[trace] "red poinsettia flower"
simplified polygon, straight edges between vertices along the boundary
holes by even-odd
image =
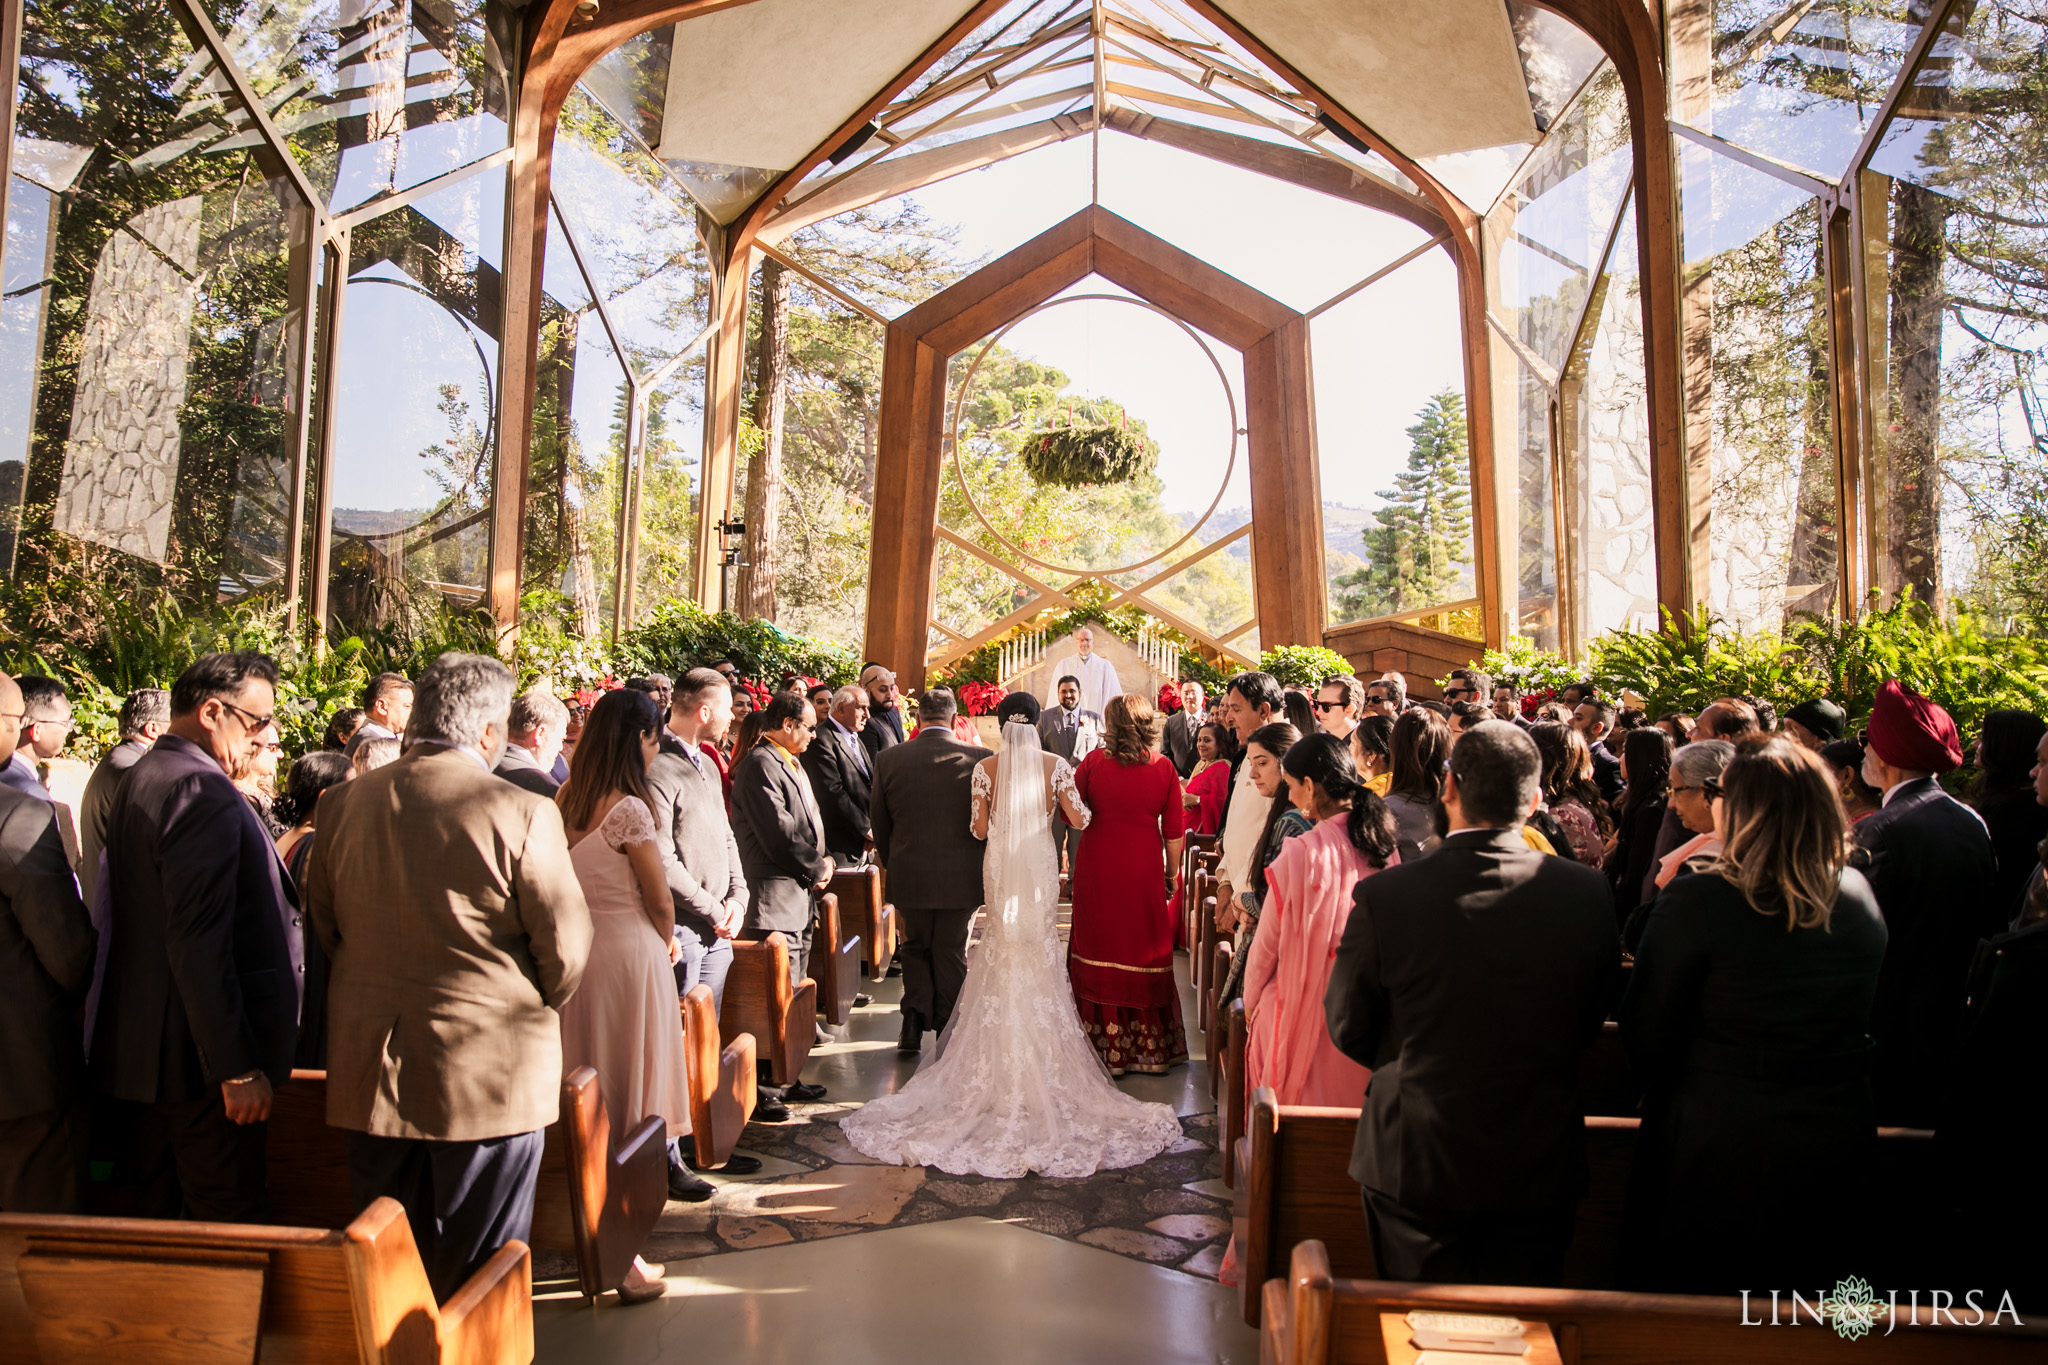
[[[958,695],[969,716],[980,716],[991,715],[1008,694],[1007,690],[996,683],[977,681],[964,684],[958,690]]]
[[[1170,681],[1161,685],[1155,707],[1163,714],[1172,714],[1182,709],[1182,703],[1178,687]]]

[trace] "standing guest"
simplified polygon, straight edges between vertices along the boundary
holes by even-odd
[[[1315,733],[1317,728],[1315,708],[1306,690],[1295,685],[1283,689],[1283,719],[1301,734]]]
[[[753,695],[743,685],[732,692],[733,721],[722,744],[724,759],[729,774],[730,767],[758,736],[758,717]],[[728,776],[725,786],[728,805],[730,801],[730,780]]]
[[[1366,709],[1367,713],[1383,715],[1391,719],[1397,718],[1405,709],[1407,704],[1407,688],[1405,676],[1398,672],[1389,672],[1367,683]]]
[[[1392,739],[1395,721],[1375,712],[1364,715],[1350,736],[1350,750],[1362,780],[1369,790],[1384,799],[1391,787],[1392,775]]]
[[[1978,774],[1968,790],[1967,803],[1981,817],[1990,835],[1997,870],[1991,893],[1999,913],[2008,920],[2019,911],[2021,898],[2037,861],[2036,850],[2048,832],[2048,809],[2036,803],[2032,774],[2037,748],[2048,728],[2039,717],[2023,710],[1997,709],[1986,713],[1975,754]]]
[[[658,716],[665,716],[669,710],[673,689],[673,681],[667,674],[653,673],[642,677],[629,678],[622,684],[624,688],[641,692],[649,696],[655,704]]]
[[[1570,860],[1542,856],[1526,848],[1516,828],[1537,803],[1540,760],[1533,741],[1510,724],[1494,722],[1469,732],[1452,752],[1442,800],[1450,832],[1435,855],[1389,868],[1358,882],[1324,1003],[1329,1035],[1338,1050],[1371,1071],[1349,1171],[1361,1186],[1379,1277],[1445,1283],[1558,1285],[1585,1176],[1583,1127],[1577,1096],[1580,1056],[1599,1033],[1620,961],[1610,895],[1600,873]]]
[[[1647,727],[1631,732],[1621,754],[1627,784],[1616,817],[1614,839],[1604,864],[1614,893],[1618,926],[1625,925],[1645,896],[1644,888],[1650,877],[1657,838],[1669,803],[1673,746],[1669,735],[1659,727]]]
[[[1348,743],[1351,733],[1357,726],[1365,708],[1365,686],[1355,675],[1341,674],[1325,678],[1318,689],[1314,706],[1317,724],[1321,731]]]
[[[1556,851],[1595,868],[1602,865],[1612,825],[1607,803],[1593,779],[1592,757],[1583,735],[1570,727],[1544,723],[1527,732],[1536,744],[1543,763],[1540,784],[1543,805],[1565,837],[1566,845]]]
[[[1646,713],[1639,708],[1625,706],[1617,709],[1614,729],[1609,737],[1617,744],[1625,743],[1625,735],[1647,723]]]
[[[1651,886],[1644,889],[1644,900],[1665,887],[1694,859],[1714,856],[1721,850],[1713,806],[1720,794],[1720,778],[1735,754],[1735,745],[1723,740],[1703,740],[1676,750],[1673,757],[1670,807],[1688,836],[1662,855],[1652,873]]]
[[[1696,726],[1696,721],[1693,716],[1683,712],[1667,712],[1655,722],[1655,726],[1665,732],[1675,747],[1691,742]]]
[[[1713,864],[1668,886],[1649,915],[1618,1017],[1623,1044],[1648,1093],[1624,1222],[1629,1289],[1732,1295],[1749,1285],[1809,1283],[1834,1273],[1864,1245],[1858,1233],[1869,1224],[1876,1140],[1867,1032],[1887,932],[1868,882],[1847,863],[1847,828],[1824,767],[1810,750],[1784,737],[1747,739],[1723,774],[1718,808],[1723,847]],[[1789,1153],[1825,1154],[1829,1175],[1788,1202],[1778,1185]]]
[[[365,687],[362,696],[363,721],[350,738],[346,752],[352,757],[361,744],[373,739],[403,739],[414,703],[415,689],[412,681],[399,674],[387,672],[373,677]]]
[[[1960,767],[1963,754],[1954,722],[1945,709],[1892,679],[1880,687],[1869,721],[1864,778],[1884,793],[1882,809],[1853,828],[1858,862],[1875,893],[1889,936],[1872,1016],[1879,1123],[1933,1127],[1948,1059],[1961,1023],[1967,973],[1977,941],[2004,931],[2012,907],[1994,903],[1996,869],[1991,841],[1981,817],[1944,792],[1934,775]]]
[[[592,941],[581,985],[560,1008],[564,1073],[587,1064],[598,1073],[612,1121],[628,1132],[650,1115],[664,1120],[669,1153],[668,1192],[671,1199],[702,1203],[716,1190],[682,1163],[678,1139],[691,1133],[687,1065],[683,1035],[677,1023],[672,965],[681,955],[673,934],[675,913],[645,770],[659,753],[660,718],[650,693],[628,688],[605,694],[592,709],[583,744],[584,758],[555,798],[570,844],[570,859],[591,915]],[[659,1296],[660,1271],[637,1257],[619,1293],[625,1302]]]
[[[287,830],[278,841],[278,852],[295,887],[304,887],[317,828],[319,797],[329,788],[353,779],[355,772],[350,762],[342,753],[322,750],[303,755],[293,763],[275,807],[276,821]],[[301,925],[302,947],[301,1008],[293,1066],[325,1071],[329,964],[317,934],[305,934]]]
[[[1739,699],[1746,704],[1756,716],[1759,731],[1768,734],[1777,732],[1779,725],[1775,707],[1768,699],[1745,695]]]
[[[1460,703],[1485,705],[1491,694],[1491,679],[1483,670],[1461,665],[1449,671],[1442,688],[1442,701],[1448,706],[1454,707]]]
[[[1509,681],[1501,681],[1496,683],[1492,693],[1492,709],[1496,718],[1526,729],[1529,723],[1522,714],[1522,694],[1519,685]]]
[[[1530,720],[1531,724],[1546,721],[1551,721],[1569,725],[1574,719],[1574,707],[1557,700],[1551,700],[1540,704],[1535,710]]]
[[[1043,749],[1077,770],[1088,752],[1099,744],[1104,721],[1099,713],[1081,707],[1082,685],[1076,676],[1061,677],[1056,688],[1057,705],[1042,710],[1037,724]],[[1053,822],[1056,852],[1064,869],[1070,873],[1081,832],[1057,815]]]
[[[1055,680],[1055,691],[1069,676],[1078,682],[1079,704],[1083,711],[1101,715],[1109,699],[1121,693],[1123,689],[1114,664],[1094,650],[1094,632],[1091,626],[1083,625],[1073,633],[1074,652],[1060,659],[1054,664],[1052,675]]]
[[[1219,1008],[1238,998],[1249,947],[1258,923],[1267,886],[1266,871],[1286,840],[1300,836],[1313,828],[1315,816],[1293,803],[1280,760],[1302,737],[1296,726],[1280,721],[1255,731],[1248,744],[1245,767],[1259,793],[1270,800],[1265,830],[1255,852],[1245,886],[1236,890],[1233,903],[1218,905],[1217,929],[1234,937],[1234,954],[1230,971],[1218,989]]]
[[[321,746],[324,751],[345,752],[350,741],[365,719],[365,712],[359,707],[345,707],[336,711],[330,719],[323,733]]]
[[[1478,724],[1496,719],[1488,708],[1475,703],[1461,702],[1451,704],[1449,719],[1451,730],[1450,740],[1453,746],[1461,735]]]
[[[1195,812],[1189,833],[1214,837],[1221,828],[1225,807],[1230,795],[1231,753],[1235,746],[1235,737],[1228,727],[1217,721],[1208,721],[1201,726],[1197,734],[1198,761],[1183,790],[1183,806]]]
[[[1612,704],[1596,699],[1581,702],[1575,709],[1570,726],[1583,737],[1589,751],[1592,769],[1592,780],[1602,800],[1610,802],[1621,794],[1623,784],[1618,759],[1609,749],[1605,741],[1613,730],[1616,712]]]
[[[306,882],[307,914],[330,960],[327,1121],[344,1131],[351,1198],[359,1210],[383,1195],[404,1205],[434,1294],[444,1302],[507,1241],[528,1240],[545,1127],[557,1120],[563,1071],[559,1009],[581,982],[594,934],[556,804],[493,776],[508,730],[514,675],[495,659],[450,651],[421,674],[409,727],[413,745],[399,760],[326,792]]]
[[[828,684],[818,683],[808,688],[805,692],[806,699],[811,702],[816,714],[822,718],[828,713],[831,707],[834,689]]]
[[[1559,689],[1557,700],[1566,707],[1568,711],[1575,712],[1584,702],[1597,699],[1597,690],[1591,682],[1576,681],[1567,684]]]
[[[1405,713],[1395,722],[1391,739],[1390,787],[1385,801],[1395,823],[1397,847],[1402,863],[1412,863],[1433,851],[1439,843],[1436,819],[1447,761],[1451,753],[1449,727],[1443,719],[1418,708]]]
[[[905,741],[906,734],[895,673],[879,664],[869,663],[859,676],[859,685],[866,689],[870,698],[869,720],[861,735],[871,755]]]
[[[569,716],[567,705],[548,691],[533,688],[513,699],[509,720],[510,732],[504,753],[494,770],[497,776],[539,796],[552,800],[562,784],[553,775],[554,760],[560,754]]]
[[[1819,755],[1833,776],[1851,826],[1859,824],[1882,807],[1883,793],[1866,782],[1863,777],[1865,746],[1854,737],[1831,742],[1822,748]]]
[[[1204,691],[1200,683],[1188,679],[1180,684],[1178,693],[1183,707],[1168,718],[1164,733],[1165,751],[1184,780],[1192,776],[1197,760],[1197,733],[1206,720]]]
[[[0,1063],[0,1213],[83,1213],[92,1109],[78,1016],[92,978],[98,935],[71,875],[53,803],[0,789]],[[0,711],[18,712],[18,688],[0,674]],[[17,724],[10,715],[0,726]]]
[[[1217,903],[1220,907],[1235,904],[1236,889],[1249,884],[1251,864],[1265,834],[1271,799],[1259,793],[1246,767],[1247,745],[1253,733],[1280,719],[1283,700],[1279,684],[1269,673],[1257,671],[1238,674],[1227,683],[1220,711],[1237,745],[1231,761],[1229,798],[1225,804],[1218,863]]]
[[[979,745],[980,735],[973,723],[973,719],[964,713],[956,713],[949,725],[955,735],[961,742],[971,745]]]
[[[564,703],[568,716],[564,729],[561,749],[550,772],[550,776],[559,783],[566,781],[574,755],[588,712],[588,707],[575,698],[566,698]]]
[[[1841,707],[1826,698],[1803,701],[1786,712],[1783,731],[1802,747],[1817,753],[1830,744],[1842,739],[1846,732],[1847,716]]]
[[[720,658],[709,665],[713,670],[720,673],[725,679],[736,695],[742,690],[740,674],[734,662],[728,658]]]
[[[902,934],[896,954],[904,969],[898,1051],[913,1054],[921,1049],[924,1030],[942,1030],[951,1017],[967,970],[967,939],[975,911],[982,904],[985,840],[974,837],[971,826],[973,771],[991,752],[956,740],[948,724],[958,705],[949,689],[931,688],[918,704],[919,729],[914,740],[876,755],[870,816],[877,861],[887,873],[889,897],[897,908]]]
[[[401,742],[395,737],[366,739],[362,744],[353,746],[353,756],[351,764],[354,774],[359,777],[396,761],[401,755]]]
[[[170,694],[166,689],[146,688],[131,692],[123,702],[117,721],[121,739],[96,766],[84,789],[79,816],[79,882],[86,906],[93,906],[99,875],[100,854],[104,845],[107,817],[115,794],[126,771],[158,740],[170,721]]]
[[[1734,697],[1722,697],[1716,699],[1700,713],[1695,728],[1694,737],[1726,740],[1732,743],[1760,729],[1755,709],[1745,699]]]
[[[187,667],[172,687],[169,730],[126,772],[108,815],[105,851],[110,942],[92,1034],[91,1069],[103,1095],[139,1106],[134,1140],[144,1186],[139,1209],[144,1216],[215,1222],[262,1222],[267,1210],[265,1132],[274,1089],[291,1075],[300,1007],[301,929],[295,893],[285,878],[272,841],[235,783],[275,735],[275,664],[261,653],[206,654]]]
[[[792,987],[806,978],[813,927],[813,895],[828,888],[835,866],[826,849],[822,814],[799,758],[814,740],[817,721],[812,707],[799,693],[778,691],[760,713],[760,740],[733,764],[732,821],[751,898],[739,940],[756,942],[778,933],[789,943],[789,969]],[[808,1103],[824,1099],[825,1087],[798,1081],[782,1088],[783,1100]]]
[[[1188,1057],[1173,969],[1174,926],[1167,895],[1179,863],[1184,827],[1180,782],[1169,761],[1155,752],[1160,720],[1145,697],[1129,694],[1109,700],[1104,747],[1089,753],[1074,777],[1081,801],[1093,814],[1080,842],[1073,880],[1073,919],[1067,966],[1082,1024],[1113,1076],[1132,1070],[1158,1075]]]
[[[830,707],[813,742],[803,751],[801,763],[810,780],[823,819],[826,847],[838,867],[857,864],[873,845],[870,828],[872,760],[860,738],[869,718],[869,695],[860,687],[846,686],[827,694]]]
[[[40,800],[53,800],[39,774],[38,765],[60,755],[73,729],[73,709],[63,685],[54,679],[37,675],[23,675],[15,679],[21,699],[19,730],[10,762],[0,776],[0,783]]]
[[[273,842],[282,837],[288,827],[280,822],[274,812],[277,795],[277,774],[282,761],[283,744],[275,735],[259,746],[249,767],[234,783],[249,803],[253,812]]]

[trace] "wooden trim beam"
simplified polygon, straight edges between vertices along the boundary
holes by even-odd
[[[733,506],[744,377],[752,251],[743,251],[730,260],[714,247],[712,254],[718,287],[715,299],[719,324],[707,347],[695,582],[695,599],[706,611],[717,611],[723,606],[719,522],[729,516]]]

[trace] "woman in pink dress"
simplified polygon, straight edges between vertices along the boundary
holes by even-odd
[[[1336,1050],[1325,1025],[1324,1000],[1335,954],[1353,905],[1353,890],[1359,881],[1396,860],[1393,817],[1379,797],[1364,787],[1343,740],[1317,733],[1292,746],[1282,759],[1283,774],[1295,807],[1316,817],[1314,829],[1286,842],[1266,871],[1267,888],[1258,929],[1251,943],[1244,987],[1248,1027],[1246,1065],[1247,1088],[1271,1087],[1282,1105],[1359,1107],[1369,1072]]]
[[[1113,1076],[1132,1070],[1160,1075],[1188,1057],[1173,963],[1175,927],[1168,905],[1170,870],[1178,867],[1185,826],[1181,782],[1171,762],[1156,752],[1162,723],[1148,700],[1134,693],[1112,698],[1105,708],[1106,745],[1089,753],[1075,774],[1077,790],[1094,817],[1083,832],[1074,861],[1072,930],[1068,957],[1069,975],[1083,1026]]]
[[[569,779],[555,796],[570,843],[571,860],[591,913],[593,936],[585,973],[575,994],[560,1009],[564,1075],[586,1065],[596,1070],[614,1134],[628,1133],[648,1116],[660,1116],[671,1140],[690,1134],[687,1065],[674,979],[673,907],[644,772],[658,749],[659,720],[652,697],[632,689],[606,691],[589,713]],[[661,1296],[662,1270],[637,1258],[618,1294],[628,1303]],[[706,1200],[715,1192],[710,1183],[681,1168],[672,1144],[668,1192],[673,1199]]]

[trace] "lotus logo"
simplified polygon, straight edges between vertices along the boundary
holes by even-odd
[[[1883,1325],[1881,1335],[1888,1336],[1902,1323],[1970,1327],[2000,1324],[2009,1316],[2014,1326],[2024,1326],[2008,1291],[2001,1292],[1995,1305],[1988,1301],[1991,1291],[1972,1288],[1959,1295],[1947,1290],[1893,1290],[1883,1296],[1860,1275],[1839,1279],[1831,1291],[1809,1296],[1799,1290],[1741,1291],[1741,1326],[1800,1326],[1803,1318],[1812,1325],[1829,1325],[1842,1340],[1860,1340]],[[1922,1293],[1927,1295],[1927,1316],[1922,1316]],[[1761,1299],[1764,1294],[1770,1298],[1767,1317]]]
[[[1838,1281],[1832,1293],[1823,1299],[1822,1310],[1839,1337],[1848,1340],[1860,1339],[1875,1327],[1880,1317],[1887,1314],[1886,1304],[1879,1299],[1872,1286],[1859,1276],[1853,1276]]]

